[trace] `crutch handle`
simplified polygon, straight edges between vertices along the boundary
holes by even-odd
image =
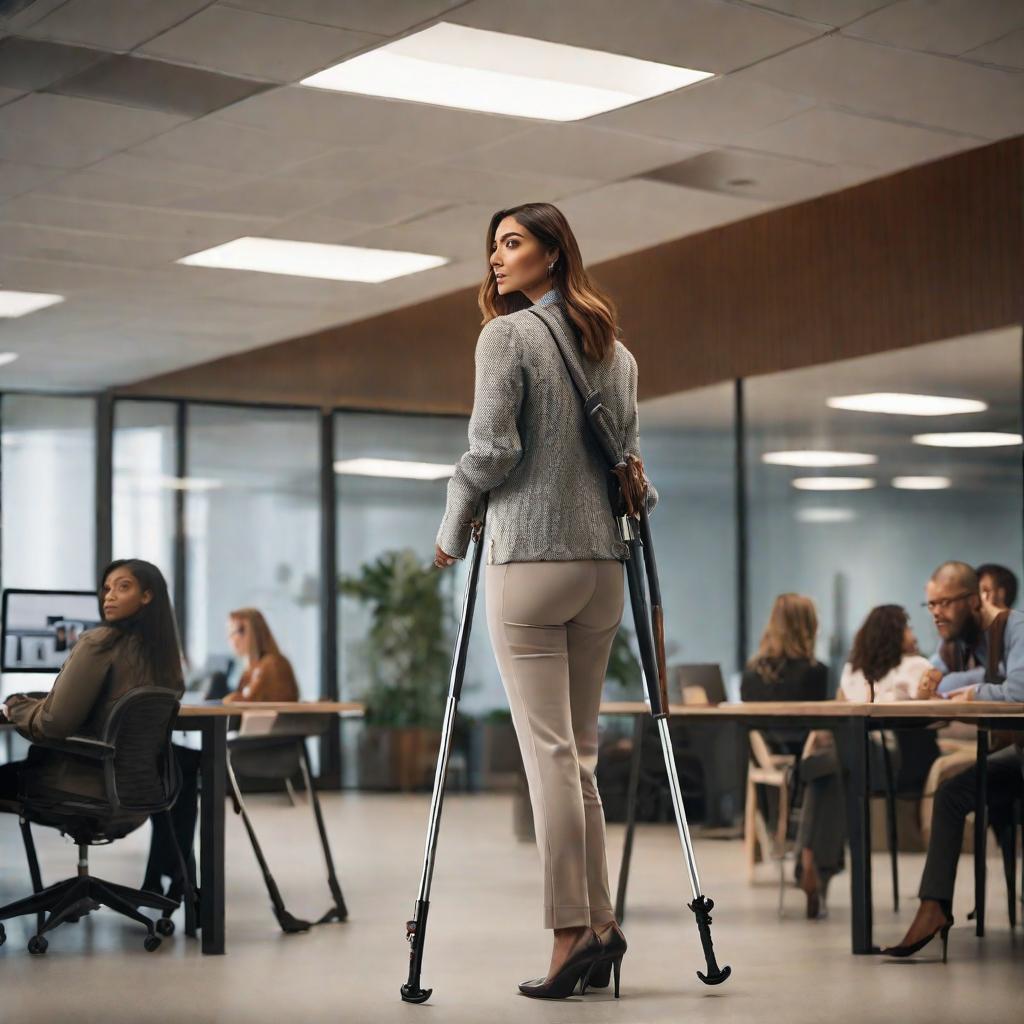
[[[687,906],[694,912],[702,945],[707,967],[707,973],[697,972],[699,978],[705,985],[717,985],[723,983],[731,974],[731,966],[718,967],[714,951],[710,927],[712,920],[709,912],[715,907],[713,901],[705,896],[700,896]]]

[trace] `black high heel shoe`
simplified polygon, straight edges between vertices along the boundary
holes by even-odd
[[[936,935],[940,936],[942,944],[942,962],[946,964],[947,960],[948,935],[954,921],[951,915],[945,923],[930,934],[914,943],[884,948],[880,951],[881,955],[898,958],[907,958],[918,952],[932,940]]]
[[[588,928],[557,972],[549,977],[538,980],[524,982],[519,984],[519,991],[528,997],[554,999],[567,998],[573,994],[578,984],[581,988],[581,994],[585,994],[589,981],[590,974],[597,960],[603,955],[604,947],[593,929]]]
[[[604,950],[590,973],[588,987],[596,989],[607,988],[610,982],[613,969],[615,984],[614,990],[615,998],[619,998],[619,981],[622,958],[628,947],[623,933],[616,922],[612,922],[612,926],[597,936]]]

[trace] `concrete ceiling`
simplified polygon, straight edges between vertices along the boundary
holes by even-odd
[[[0,349],[21,355],[0,372],[0,387],[91,389],[126,383],[405,306],[474,283],[482,272],[483,229],[493,208],[528,200],[556,200],[573,222],[588,262],[605,260],[1024,132],[1024,6],[999,0],[631,0],[469,0],[6,0],[0,13],[0,288],[64,293],[67,302],[18,319],[0,320]],[[310,73],[441,20],[710,70],[715,79],[581,123],[557,124],[311,90],[293,84]],[[246,234],[424,251],[450,258],[447,266],[383,284],[367,285],[181,266],[175,259]]]

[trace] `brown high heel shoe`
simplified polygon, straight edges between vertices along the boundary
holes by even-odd
[[[625,937],[617,922],[612,921],[610,927],[596,934],[604,950],[589,974],[588,987],[596,989],[608,988],[613,968],[615,977],[614,997],[619,998],[619,979],[622,959],[628,947]]]
[[[585,994],[589,981],[590,974],[596,962],[603,954],[604,947],[594,930],[588,927],[574,945],[565,961],[554,974],[543,979],[524,982],[519,984],[519,991],[528,997],[555,999],[566,998],[574,993],[578,984],[581,986],[581,994]]]

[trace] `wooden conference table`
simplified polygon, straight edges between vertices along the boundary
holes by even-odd
[[[229,718],[252,712],[288,715],[336,715],[354,717],[362,716],[365,709],[360,702],[318,701],[314,702],[202,703],[182,703],[174,730],[199,732],[201,737],[200,786],[200,846],[199,869],[201,945],[203,954],[223,954],[225,950],[225,825],[227,730]]]
[[[868,954],[878,951],[873,942],[871,859],[870,789],[868,765],[868,742],[871,729],[920,728],[957,720],[978,726],[977,772],[974,850],[986,850],[985,793],[989,730],[1024,730],[1024,705],[999,702],[958,702],[931,700],[868,704],[837,702],[788,702],[723,704],[715,706],[670,705],[670,718],[683,720],[737,722],[752,728],[789,727],[830,730],[834,733],[846,780],[849,843],[851,858],[851,941],[853,954]],[[600,715],[634,717],[634,741],[630,775],[626,830],[616,904],[617,917],[623,914],[635,826],[635,809],[644,718],[650,714],[646,702],[603,702]],[[974,857],[976,886],[984,893],[985,856]],[[984,932],[983,902],[978,903],[977,934]]]

